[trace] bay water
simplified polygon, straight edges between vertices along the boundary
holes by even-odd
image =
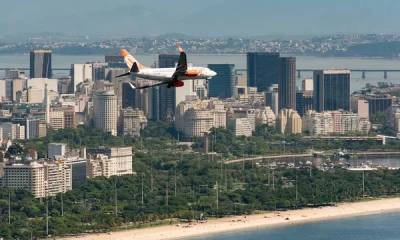
[[[400,59],[396,59],[392,60],[388,59],[366,58],[330,58],[298,56],[296,61],[297,69],[367,69],[400,69]],[[207,64],[224,63],[235,64],[236,69],[246,69],[246,55],[242,54],[224,55],[196,55],[188,54],[188,61],[197,66],[207,66]],[[362,79],[360,72],[353,72],[351,75],[351,91],[357,90],[365,86],[366,83],[375,84],[379,82],[390,82],[400,84],[400,72],[388,72],[388,79],[383,79],[383,72],[366,72],[366,79]],[[97,61],[104,62],[105,58],[104,55],[61,55],[53,54],[52,59],[53,68],[70,68],[71,64],[76,63],[85,63],[89,61]],[[0,68],[29,68],[29,55],[0,55]],[[157,55],[138,55],[134,57],[144,65],[150,66],[157,59]],[[301,78],[297,79],[297,85],[301,87],[301,80],[307,78],[312,78],[312,72],[301,72]],[[70,73],[63,71],[54,71],[55,77],[67,76]],[[4,77],[4,71],[0,71],[0,78]]]
[[[329,220],[317,222],[305,223],[288,226],[251,229],[226,233],[209,235],[206,236],[187,238],[193,240],[262,240],[318,240],[400,240],[400,230],[399,226],[400,220],[400,213],[396,212],[394,213],[386,213],[354,217],[342,219]]]

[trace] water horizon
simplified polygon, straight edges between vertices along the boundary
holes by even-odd
[[[324,57],[302,56],[296,56],[296,68],[299,69],[385,69],[400,69],[400,59],[365,58],[345,57]],[[188,54],[188,61],[198,66],[206,66],[209,64],[225,64],[223,63],[235,64],[235,69],[247,69],[246,54],[223,54],[219,55],[209,54]],[[400,72],[389,72],[387,79],[384,79],[383,72],[368,72],[363,80],[361,72],[353,72],[351,75],[351,91],[353,92],[364,87],[367,83],[377,85],[378,82],[384,82],[400,84]],[[53,54],[52,59],[52,68],[70,68],[72,64],[76,63],[97,62],[105,62],[105,55],[101,54],[79,55],[69,55]],[[0,56],[0,68],[29,68],[29,55],[4,54]],[[157,60],[158,54],[150,55],[135,55],[135,58],[144,65],[150,66]],[[296,80],[296,85],[300,88],[302,79],[312,78],[313,72],[302,72],[301,77]],[[54,77],[61,77],[70,75],[67,71],[53,71]],[[0,71],[0,78],[5,77],[5,71]]]

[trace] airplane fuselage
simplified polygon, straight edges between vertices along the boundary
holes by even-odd
[[[176,69],[174,68],[150,68],[146,69],[141,69],[138,73],[132,73],[138,77],[145,79],[161,81],[169,81],[173,79],[173,73],[174,75]],[[178,80],[183,80],[206,79],[211,79],[214,75],[215,77],[215,72],[207,68],[201,67],[188,67],[187,74],[178,77]]]

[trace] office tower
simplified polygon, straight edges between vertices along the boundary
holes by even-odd
[[[314,82],[313,86],[314,90],[314,96],[313,100],[314,104],[314,109],[318,112],[329,110],[338,110],[340,109],[348,111],[350,110],[350,70],[318,70],[314,72]]]
[[[153,120],[154,121],[159,121],[160,119],[160,87],[154,87],[149,90],[150,95],[149,98],[149,103],[150,109],[149,111],[150,113],[148,118]]]
[[[310,110],[314,110],[313,103],[313,91],[305,91],[303,92],[302,105],[302,116],[304,116],[307,111]]]
[[[210,80],[209,83],[209,92],[208,96],[210,97],[227,98],[234,96],[235,90],[236,75],[235,74],[235,65],[233,64],[208,64],[208,68],[209,68],[217,73],[217,75]]]
[[[51,78],[52,76],[52,51],[50,50],[34,50],[30,52],[30,78]]]
[[[302,89],[300,90],[305,91],[313,91],[313,79],[305,79],[303,80],[302,81]]]
[[[126,64],[124,60],[124,57],[119,53],[115,53],[117,54],[106,54],[105,57],[105,61],[108,65],[108,67],[113,68],[127,68]]]
[[[95,93],[93,102],[94,108],[94,126],[105,131],[110,133],[115,136],[117,135],[117,98],[113,91],[103,91],[101,92]]]
[[[5,72],[5,78],[16,79],[21,78],[19,79],[24,79],[25,77],[25,72],[24,70],[12,69],[6,69]]]
[[[119,53],[114,53],[116,54],[106,54],[105,57],[105,62],[108,63],[119,63],[124,62],[124,60],[123,56]]]
[[[105,78],[105,70],[108,66],[108,63],[100,62],[87,62],[87,64],[91,64],[92,66],[92,80],[93,82],[97,80],[104,80]]]
[[[369,104],[369,115],[371,116],[379,112],[383,112],[390,108],[392,106],[393,102],[393,98],[390,96],[376,95],[378,96],[369,96],[364,99],[367,100]]]
[[[132,89],[128,82],[123,82],[122,85],[122,108],[135,107],[136,107],[136,96],[139,92]]]
[[[276,53],[266,52],[248,52],[247,55],[247,85],[251,87],[257,87],[259,93],[267,90],[271,86],[274,84],[278,84],[278,72],[279,58],[280,54],[275,52]]]
[[[92,64],[71,64],[71,81],[69,91],[70,94],[74,94],[76,92],[78,84],[82,83],[86,81],[92,83],[92,75],[93,77],[92,68]]]
[[[303,92],[301,91],[297,91],[296,94],[296,110],[301,117],[303,117],[304,110],[303,109]]]
[[[279,57],[278,78],[278,92],[279,102],[278,100],[279,107],[279,111],[283,109],[296,109],[296,57]]]
[[[158,119],[160,120],[169,119],[173,118],[176,105],[176,96],[177,88],[167,88],[166,84],[161,86],[159,86],[159,114]],[[174,68],[176,65],[179,59],[179,55],[171,54],[160,54],[159,56],[158,63],[160,68]],[[154,103],[153,101],[153,105],[154,107]]]

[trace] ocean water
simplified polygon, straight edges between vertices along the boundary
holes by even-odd
[[[297,56],[296,61],[297,69],[341,69],[345,68],[350,69],[400,69],[400,60],[396,59],[392,60],[388,59],[364,58],[328,58],[301,56]],[[246,69],[246,55],[242,54],[228,55],[196,55],[188,54],[188,61],[197,66],[206,66],[213,63],[227,63],[234,64],[237,69]],[[400,72],[389,72],[387,80],[383,78],[383,72],[366,73],[366,79],[362,79],[361,73],[355,72],[351,74],[351,91],[355,91],[365,86],[366,83],[375,84],[379,82],[390,82],[400,84]],[[72,63],[84,63],[88,61],[105,61],[104,55],[60,55],[54,54],[52,57],[52,64],[54,68],[69,68]],[[29,55],[11,55],[0,55],[0,68],[29,68]],[[134,57],[144,65],[150,66],[157,59],[157,55],[139,55]],[[301,80],[307,78],[312,78],[312,72],[302,72],[301,78],[297,79],[297,86],[301,87]],[[53,71],[54,77],[69,76],[69,71]],[[0,71],[0,78],[4,77],[4,71]]]
[[[207,236],[187,238],[193,240],[251,240],[258,240],[262,239],[269,240],[339,240],[400,240],[400,230],[399,226],[400,220],[400,213],[390,213],[371,215],[317,222],[293,225],[282,227],[273,227],[262,229],[256,229],[239,231],[221,234],[216,234]]]

